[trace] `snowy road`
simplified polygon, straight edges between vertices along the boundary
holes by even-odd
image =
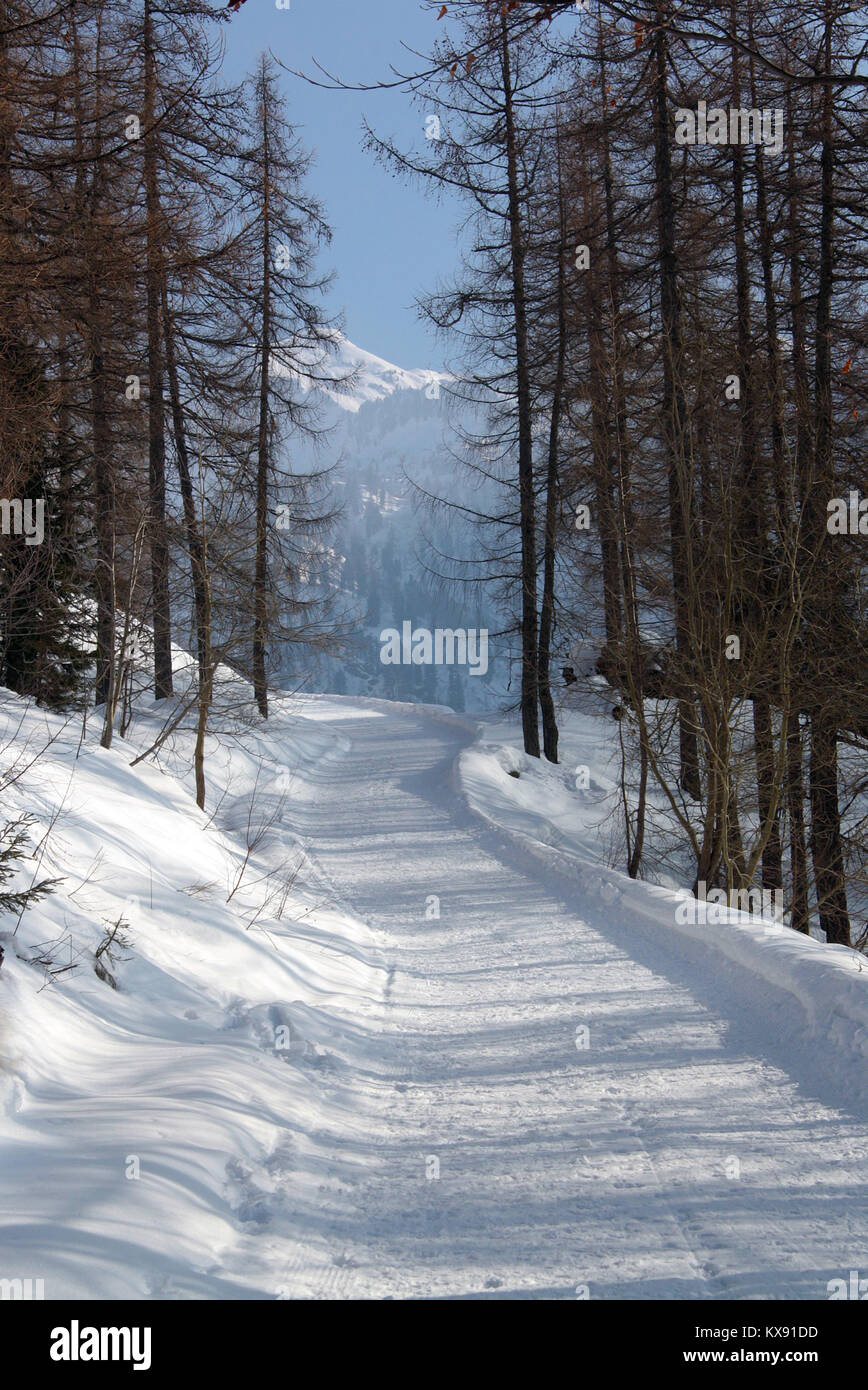
[[[352,745],[343,758],[324,767],[300,821],[318,864],[346,904],[369,923],[390,967],[387,999],[358,1035],[359,1066],[332,1091],[316,1141],[324,1163],[325,1238],[331,1261],[316,1278],[304,1258],[286,1272],[284,1297],[514,1297],[826,1299],[828,1280],[868,1269],[868,1127],[863,1116],[833,1107],[805,1078],[770,1061],[775,1039],[762,1046],[763,1020],[731,994],[716,1009],[665,944],[656,960],[614,931],[587,923],[567,887],[547,886],[544,875],[509,867],[510,849],[471,815],[452,784],[453,761],[470,736],[436,717],[386,707],[336,724]]]

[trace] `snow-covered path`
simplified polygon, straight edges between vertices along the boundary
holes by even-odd
[[[863,1116],[833,1107],[799,1071],[774,1064],[754,1008],[725,993],[719,1013],[665,944],[657,960],[616,933],[582,920],[583,907],[564,885],[547,887],[544,873],[510,867],[510,849],[468,812],[453,783],[453,760],[471,736],[433,715],[384,705],[336,725],[352,742],[343,759],[325,765],[308,802],[293,806],[316,862],[345,903],[369,923],[390,967],[386,1001],[358,1031],[358,1065],[331,1093],[316,1142],[326,1164],[322,1237],[331,1262],[314,1278],[306,1258],[289,1267],[282,1291],[288,1297],[556,1297],[629,1298],[827,1298],[826,1281],[868,1268],[868,1127]]]

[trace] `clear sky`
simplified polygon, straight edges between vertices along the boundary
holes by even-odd
[[[282,75],[291,119],[317,158],[309,180],[313,191],[323,203],[335,236],[320,265],[337,270],[331,306],[344,311],[346,335],[363,348],[405,367],[441,367],[444,353],[414,309],[415,296],[436,287],[438,278],[449,276],[456,259],[456,229],[462,214],[457,201],[439,204],[418,186],[397,178],[362,149],[361,119],[364,114],[380,135],[395,136],[402,147],[425,144],[424,115],[402,90],[366,93],[324,91],[286,74]],[[401,48],[401,40],[424,52],[438,35],[435,13],[422,10],[416,0],[291,0],[291,9],[278,9],[274,0],[247,0],[224,28],[227,74],[234,78],[252,69],[261,50],[270,50],[288,66],[315,74],[313,59],[347,82],[369,82],[388,77],[390,63],[409,73],[415,60]]]

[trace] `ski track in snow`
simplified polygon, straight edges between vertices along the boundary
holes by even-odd
[[[294,1248],[275,1291],[280,1298],[524,1298],[826,1299],[826,1281],[868,1268],[865,1117],[826,1104],[793,1064],[783,1071],[756,1042],[763,1023],[732,994],[712,1009],[664,943],[653,966],[628,954],[622,936],[584,921],[577,893],[509,863],[509,847],[470,814],[452,784],[454,758],[471,737],[434,715],[383,705],[380,717],[353,718],[351,701],[335,725],[352,743],[343,758],[321,765],[307,799],[295,800],[291,812],[315,865],[343,904],[368,923],[388,965],[385,995],[362,1017],[342,1019],[353,1048],[351,1073],[323,1077],[321,1128],[314,1136],[322,1167],[322,1184],[299,1205],[282,1190],[280,1155],[273,1156],[275,1190],[264,1193],[235,1166],[236,1207],[250,1232],[228,1262],[233,1266],[273,1268],[281,1249]],[[431,895],[439,897],[440,918],[425,916]],[[579,1027],[590,1029],[588,1049],[575,1046]]]

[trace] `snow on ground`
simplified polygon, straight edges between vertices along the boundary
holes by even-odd
[[[46,1297],[794,1298],[826,1299],[828,1281],[868,1265],[868,1108],[863,1085],[867,979],[851,956],[738,919],[717,927],[675,928],[675,895],[608,870],[600,798],[612,780],[601,722],[575,716],[566,732],[563,768],[529,767],[498,726],[475,744],[476,725],[439,709],[309,695],[275,701],[271,719],[215,735],[209,754],[208,812],[192,803],[188,736],[179,732],[154,764],[129,762],[151,743],[164,710],[146,707],[109,754],[77,728],[30,710],[15,741],[36,751],[48,729],[57,740],[6,794],[7,816],[19,805],[36,813],[42,831],[61,805],[40,869],[66,877],[60,893],[5,927],[6,962],[0,971],[0,1278],[44,1278]],[[114,990],[94,973],[94,948],[121,912],[131,923]],[[22,704],[4,693],[0,708],[8,742],[21,720]],[[591,764],[591,789],[579,792],[570,778],[576,763]],[[79,968],[51,977],[34,955]]]
[[[720,975],[734,967],[737,987],[761,1008],[779,1011],[778,1027],[817,1045],[816,1063],[825,1064],[829,1081],[868,1102],[868,960],[861,952],[799,934],[775,919],[771,911],[748,913],[724,906],[697,904],[687,890],[632,881],[624,873],[606,867],[606,828],[617,803],[614,745],[607,748],[599,717],[576,714],[565,719],[559,766],[525,756],[516,729],[501,725],[488,728],[479,742],[461,753],[457,780],[468,803],[483,819],[503,832],[517,851],[580,889],[585,904],[610,925],[620,924]],[[588,788],[576,786],[576,769],[591,768]]]
[[[365,923],[339,907],[284,818],[286,799],[311,768],[343,754],[344,739],[327,721],[277,716],[275,731],[232,741],[208,770],[224,776],[217,830],[176,778],[145,763],[129,767],[136,748],[117,739],[111,751],[98,749],[96,731],[78,752],[79,727],[30,711],[18,738],[36,752],[52,732],[57,740],[6,797],[6,815],[18,805],[36,812],[42,829],[61,806],[39,874],[64,875],[62,890],[27,912],[16,935],[12,919],[3,919],[6,960],[0,973],[3,1227],[0,1237],[0,1278],[44,1278],[47,1297],[245,1297],[277,1292],[286,1250],[270,1258],[268,1206],[290,1196],[298,1218],[312,1230],[308,1256],[316,1264],[316,1228],[328,1203],[328,1156],[320,1153],[316,1137],[344,1068],[344,1021],[355,1032],[381,994],[385,969]],[[127,920],[129,944],[116,968],[117,992],[94,973],[94,953],[108,922]],[[260,778],[252,838],[265,831],[244,869],[250,792]],[[20,723],[22,703],[6,693],[1,712],[7,734]],[[144,747],[160,725],[153,717],[136,723]],[[363,1096],[350,1122],[364,1121]],[[34,957],[51,958],[49,968],[27,962]],[[76,970],[53,976],[47,972],[71,964]]]

